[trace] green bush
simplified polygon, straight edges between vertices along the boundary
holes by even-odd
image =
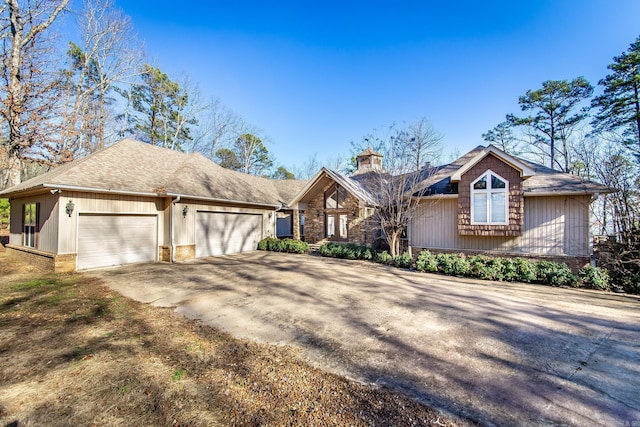
[[[517,281],[527,283],[536,282],[538,275],[538,271],[535,263],[529,260],[521,258],[515,258],[513,262],[517,272]]]
[[[503,279],[501,259],[490,258],[479,255],[470,258],[469,260],[470,266],[469,275],[484,280],[501,280]]]
[[[538,276],[538,280],[540,283],[552,286],[575,286],[577,283],[577,278],[565,263],[558,263],[547,261],[539,261],[537,264]]]
[[[408,268],[406,269],[413,267],[413,260],[409,253],[406,252],[401,255],[396,256],[393,260],[393,264],[395,267],[402,268]]]
[[[434,257],[436,262],[438,271],[448,275],[463,276],[470,276],[471,266],[469,259],[463,254],[438,254]]]
[[[387,251],[383,251],[383,252],[377,254],[376,258],[376,262],[389,265],[393,264],[394,259],[393,258]]]
[[[4,198],[0,198],[0,226],[5,226],[9,224],[10,210],[10,204],[8,199]]]
[[[438,272],[438,266],[437,261],[435,255],[431,254],[428,250],[424,250],[419,253],[416,263],[416,269],[422,272]]]
[[[588,266],[580,269],[577,274],[579,286],[589,289],[606,290],[610,290],[608,270],[601,268]]]
[[[281,240],[277,238],[269,237],[262,240],[258,243],[258,250],[261,250],[278,252],[299,253],[299,254],[307,252],[309,248],[307,243],[299,240],[289,239],[285,239]]]
[[[514,259],[508,258],[498,258],[501,263],[501,268],[502,276],[503,280],[510,282],[518,281],[519,276],[517,266]]]

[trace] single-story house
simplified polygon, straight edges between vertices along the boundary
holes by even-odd
[[[9,251],[49,270],[69,271],[148,261],[181,261],[200,257],[254,250],[261,239],[276,235],[276,218],[284,205],[305,185],[305,181],[280,181],[248,175],[225,169],[196,153],[186,154],[131,140],[124,140],[108,148],[62,166],[1,192],[0,197],[10,198],[11,210]]]
[[[376,197],[370,176],[383,170],[383,157],[369,148],[357,156],[357,169],[350,177],[323,167],[310,181],[275,180],[247,175],[225,169],[196,153],[186,154],[131,140],[124,140],[112,146],[3,191],[0,196],[10,198],[11,211],[9,251],[55,271],[68,271],[147,261],[182,261],[200,257],[254,250],[259,240],[272,236],[301,238],[313,244],[325,241],[350,242],[372,246],[381,238],[376,218]],[[589,262],[591,244],[590,204],[599,194],[611,192],[607,187],[512,156],[490,145],[477,147],[448,165],[423,168],[420,186],[420,206],[407,228],[406,244],[415,249],[450,252],[489,253],[559,259],[575,266]]]
[[[407,228],[406,244],[412,247],[414,254],[421,250],[524,256],[565,261],[574,268],[589,263],[591,251],[591,204],[598,195],[611,192],[609,188],[574,175],[560,172],[510,155],[493,146],[478,147],[449,164],[435,167],[427,166],[421,171],[423,179],[415,192],[421,196],[419,207]],[[304,237],[308,242],[345,241],[370,245],[376,238],[375,208],[376,202],[370,182],[380,182],[367,177],[383,169],[382,156],[369,148],[357,156],[357,171],[350,177],[323,168],[288,204],[293,210],[305,211],[306,220]]]

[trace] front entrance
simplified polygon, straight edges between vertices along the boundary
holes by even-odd
[[[345,211],[345,213],[327,213],[325,223],[326,224],[325,237],[330,240],[348,240],[348,215]]]

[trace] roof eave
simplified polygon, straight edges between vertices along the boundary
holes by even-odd
[[[489,145],[461,167],[457,171],[452,174],[450,178],[452,182],[459,182],[464,174],[489,154],[493,154],[509,165],[520,171],[521,177],[525,179],[535,175],[535,170],[530,167],[523,162],[491,145]]]
[[[263,207],[267,207],[275,209],[281,208],[282,204],[277,202],[277,204],[252,202],[237,200],[217,198],[177,193],[167,192],[165,195],[169,197],[179,197],[182,199],[189,199],[221,203],[236,204]]]

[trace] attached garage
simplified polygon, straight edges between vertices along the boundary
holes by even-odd
[[[256,214],[221,212],[198,211],[196,215],[195,239],[196,247],[196,257],[223,255],[256,250],[258,242],[262,239],[262,215]]]
[[[79,214],[78,222],[77,270],[144,262],[156,261],[158,252],[157,237],[157,215],[129,215]]]

